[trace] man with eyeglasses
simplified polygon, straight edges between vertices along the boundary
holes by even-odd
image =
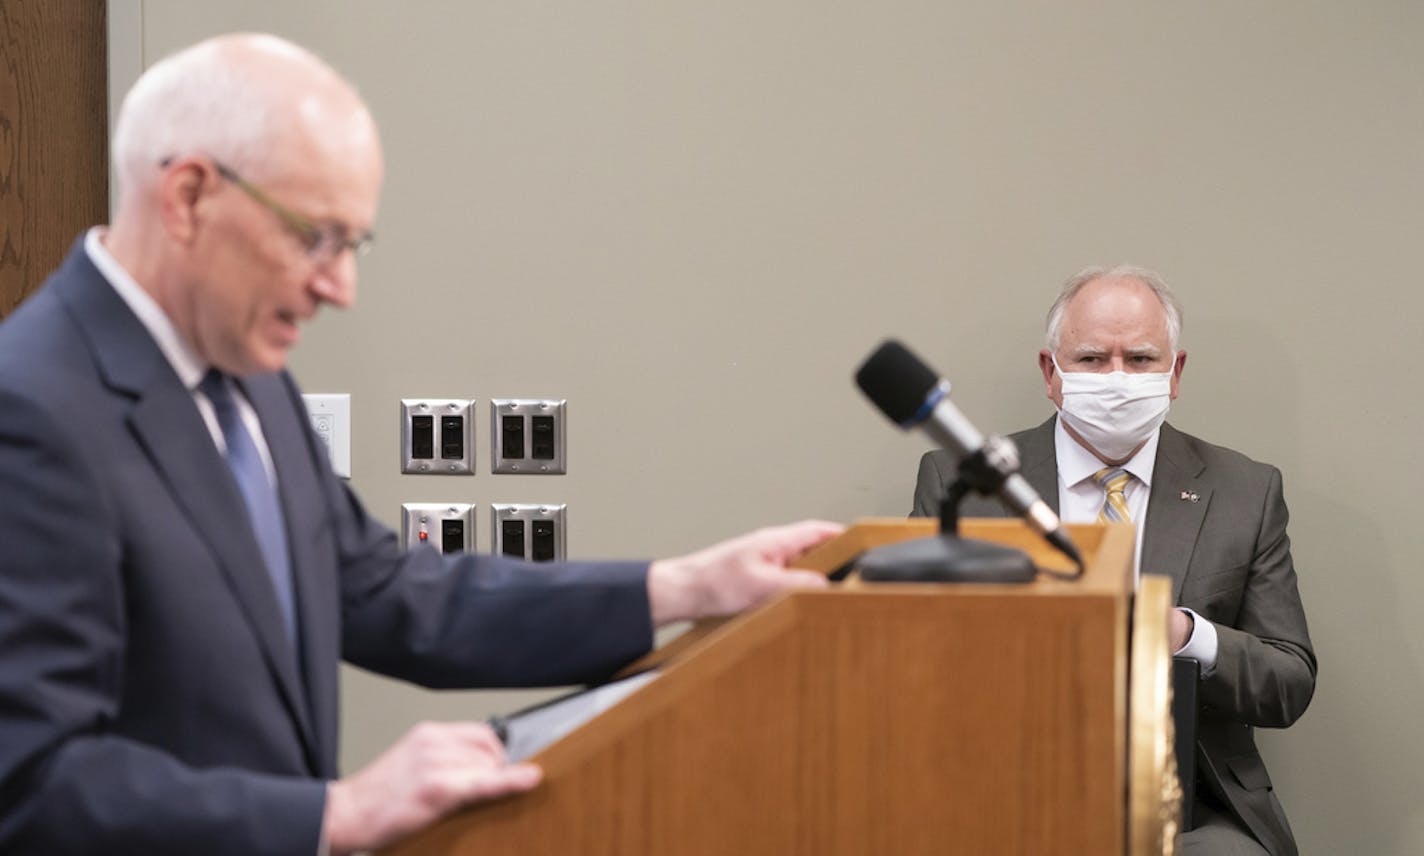
[[[337,659],[434,687],[560,685],[603,678],[650,647],[655,626],[745,609],[789,588],[824,585],[823,577],[785,568],[789,559],[839,530],[815,521],[759,531],[681,558],[651,562],[571,563],[532,570],[500,557],[404,552],[331,472],[285,364],[304,324],[324,305],[348,307],[355,298],[356,255],[369,247],[383,170],[376,125],[350,85],[306,50],[271,36],[214,38],[153,65],[127,95],[111,147],[120,195],[113,224],[88,232],[41,290],[0,325],[0,853],[341,854],[381,846],[464,804],[528,790],[540,781],[537,767],[508,763],[494,733],[481,723],[422,724],[355,775],[337,778]]]

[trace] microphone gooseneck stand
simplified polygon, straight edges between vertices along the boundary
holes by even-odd
[[[996,494],[1008,476],[998,464],[1001,438],[991,436],[981,449],[961,459],[956,478],[948,487],[940,507],[940,533],[936,536],[914,539],[869,550],[858,561],[861,578],[868,581],[905,582],[949,582],[1024,583],[1034,580],[1038,571],[1029,555],[1019,550],[982,540],[961,538],[959,534],[959,505],[971,492],[987,496]],[[1044,570],[1053,576],[1075,579],[1083,573],[1081,559],[1072,555],[1078,566],[1077,574],[1066,574]]]

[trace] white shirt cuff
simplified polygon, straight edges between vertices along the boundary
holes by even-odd
[[[1173,655],[1195,659],[1201,664],[1201,677],[1207,677],[1215,670],[1218,652],[1218,636],[1214,625],[1189,608],[1177,607],[1192,616],[1193,629],[1185,645]]]

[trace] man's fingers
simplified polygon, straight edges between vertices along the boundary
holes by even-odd
[[[542,770],[537,765],[522,763],[501,767],[491,767],[483,765],[474,765],[444,771],[442,787],[447,798],[438,812],[442,815],[458,807],[525,792],[537,786],[542,780]]]
[[[496,769],[475,771],[467,793],[467,801],[481,801],[528,791],[535,787],[542,781],[543,773],[541,768],[536,765],[527,763],[519,763]]]
[[[463,764],[477,758],[487,763],[502,763],[505,758],[504,746],[489,725],[478,722],[423,722],[412,728],[397,746],[405,749],[413,763],[438,767],[450,764]]]
[[[468,747],[481,751],[499,762],[503,762],[505,758],[505,747],[491,727],[484,723],[474,722],[453,723],[454,729],[451,736]]]
[[[829,583],[826,576],[818,572],[802,570],[787,570],[778,573],[778,582],[785,588],[814,589],[827,587]]]
[[[840,524],[822,520],[806,520],[769,530],[775,537],[774,545],[778,555],[783,561],[788,560],[825,541],[843,532],[845,527]]]

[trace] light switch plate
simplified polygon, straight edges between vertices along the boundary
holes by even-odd
[[[536,561],[559,561],[566,558],[566,531],[567,521],[566,504],[496,504],[491,505],[491,537],[493,553],[517,556]],[[505,536],[506,523],[516,524],[512,527],[521,530],[522,544],[507,542]],[[514,547],[511,553],[505,547]]]
[[[401,399],[401,473],[414,474],[449,475],[469,475],[474,473],[474,399]],[[452,428],[448,422],[453,419],[459,419],[459,428]],[[430,445],[424,451],[420,447],[423,437]],[[447,456],[447,451],[457,447],[459,454]],[[419,428],[420,420],[427,420],[428,429]]]
[[[452,552],[445,549],[442,524],[448,521],[459,523],[462,528],[459,550],[471,553],[475,548],[475,505],[462,503],[403,503],[402,508],[402,527],[401,542],[408,550],[426,543],[441,552]]]
[[[491,399],[491,473],[508,474],[554,475],[567,473],[567,399]]]
[[[351,473],[350,394],[304,394],[303,399],[313,428],[326,446],[333,471],[340,477],[350,479]]]

